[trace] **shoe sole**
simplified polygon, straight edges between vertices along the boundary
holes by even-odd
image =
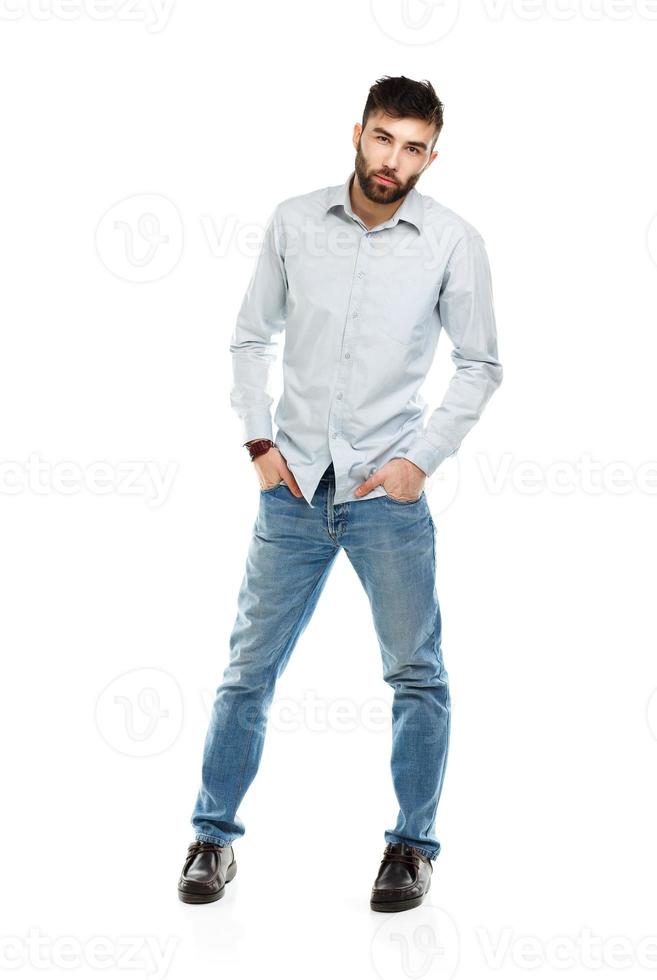
[[[384,902],[372,899],[370,902],[370,908],[375,911],[386,912],[396,912],[414,908],[421,905],[431,886],[431,878],[429,881],[426,890],[421,896],[410,899]]]
[[[198,893],[178,888],[178,896],[181,901],[188,904],[207,904],[221,899],[224,895],[226,884],[234,879],[237,872],[237,864],[234,860],[231,865],[228,867],[224,884],[217,892],[209,893]]]

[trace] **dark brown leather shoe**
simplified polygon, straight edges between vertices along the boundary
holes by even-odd
[[[419,907],[430,888],[432,869],[431,859],[415,848],[403,843],[387,843],[379,871],[371,893],[370,908],[376,911],[393,912]]]
[[[213,902],[223,897],[226,883],[236,877],[237,865],[234,857],[232,845],[222,847],[212,843],[194,841],[189,847],[178,885],[178,894],[181,901],[196,904]]]

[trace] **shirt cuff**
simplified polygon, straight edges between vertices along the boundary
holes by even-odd
[[[406,453],[401,453],[399,458],[404,458],[409,460],[421,469],[427,476],[431,476],[443,461],[456,451],[445,447],[437,447],[430,443],[423,435],[419,435],[413,442]]]
[[[268,439],[273,441],[271,413],[267,414],[248,416],[242,420],[243,436],[243,444],[255,439]]]

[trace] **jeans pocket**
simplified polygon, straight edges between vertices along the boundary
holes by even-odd
[[[260,488],[260,493],[267,493],[271,492],[281,486],[285,484],[285,480],[281,480],[280,482],[276,484],[271,487],[264,488]]]
[[[394,503],[402,506],[406,506],[414,504],[421,500],[425,492],[424,487],[417,499],[413,500],[402,500],[394,497],[388,492],[383,484],[381,484],[388,499]]]

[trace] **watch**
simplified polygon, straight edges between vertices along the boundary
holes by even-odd
[[[276,445],[271,439],[255,439],[244,444],[248,450],[252,461],[257,457],[268,452],[271,447],[275,447]]]

